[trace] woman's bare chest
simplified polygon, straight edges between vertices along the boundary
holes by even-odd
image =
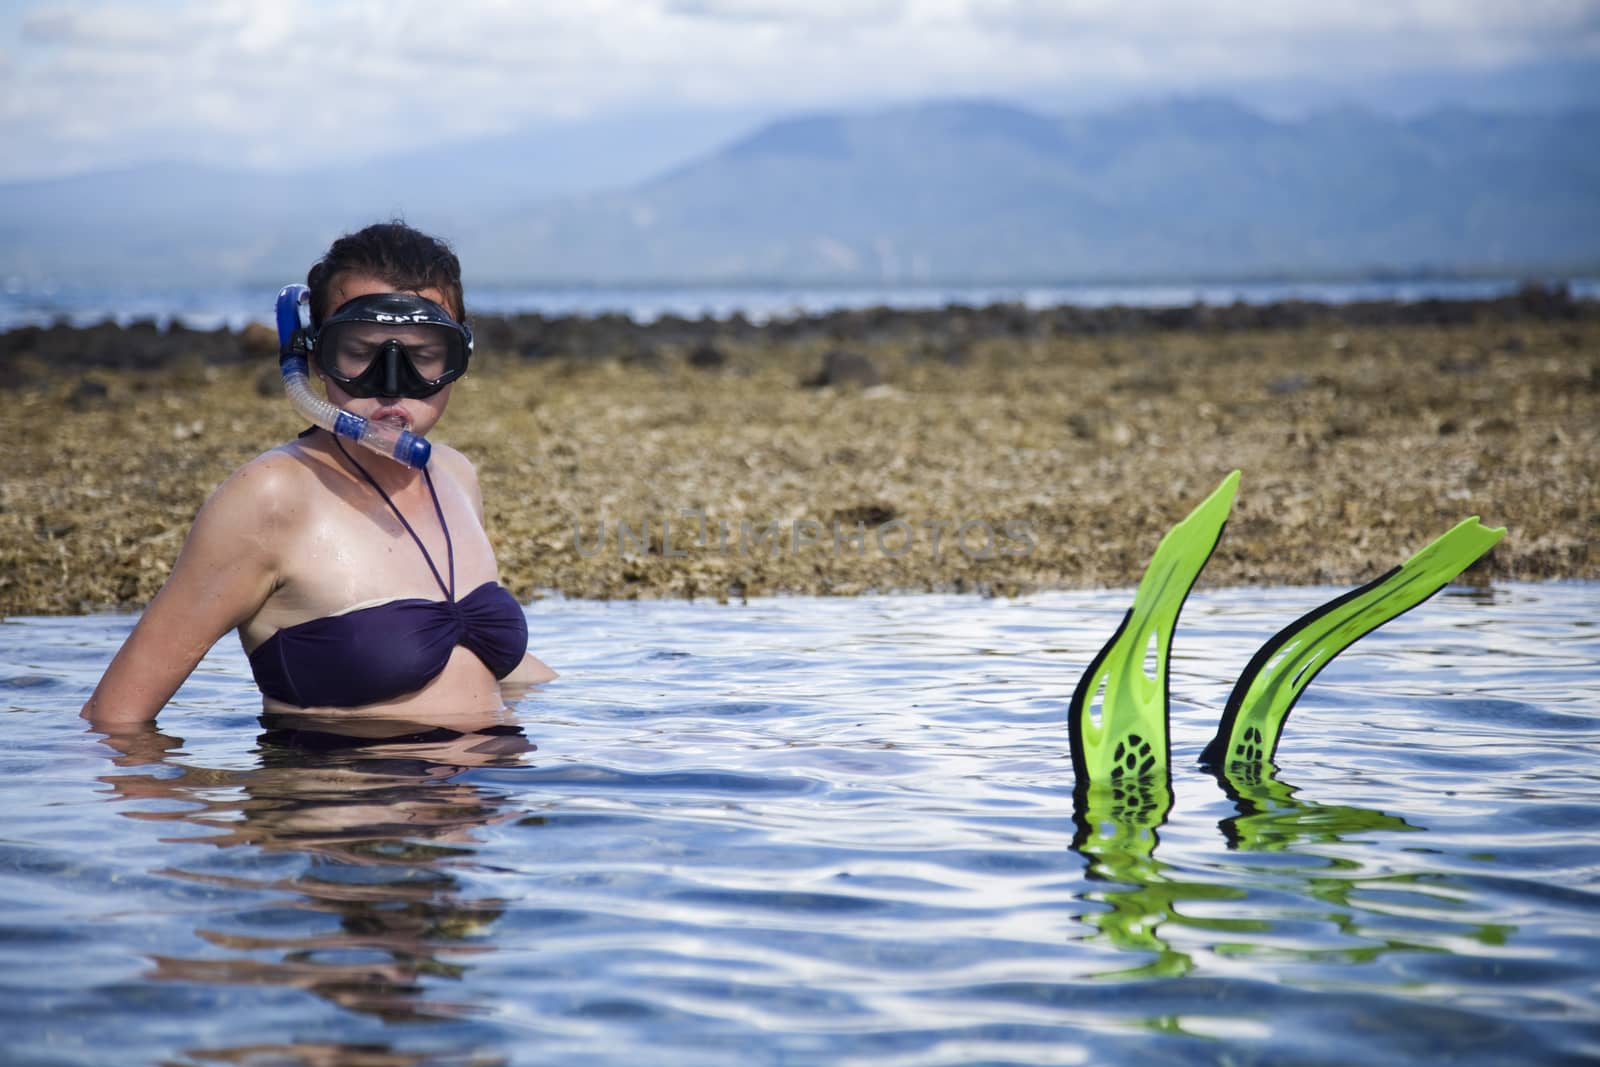
[[[335,496],[307,502],[307,509],[283,545],[277,583],[258,612],[240,628],[248,649],[280,629],[390,601],[408,599],[442,600],[461,596],[497,576],[492,548],[470,504],[442,488],[437,505],[429,498],[402,497],[388,502],[372,492],[373,500]]]

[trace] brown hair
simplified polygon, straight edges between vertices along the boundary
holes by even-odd
[[[319,324],[334,309],[329,307],[333,282],[341,274],[351,273],[369,275],[393,286],[396,291],[415,292],[431,288],[439,290],[446,298],[448,311],[460,321],[466,321],[459,259],[445,242],[423,233],[397,219],[386,223],[379,223],[340,237],[308,272],[306,285],[310,288],[312,321]]]

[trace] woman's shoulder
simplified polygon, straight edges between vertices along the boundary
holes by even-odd
[[[258,455],[240,466],[221,483],[207,502],[206,507],[251,515],[261,519],[286,517],[302,509],[312,500],[321,481],[318,461],[298,442],[289,442]]]
[[[436,476],[442,474],[466,489],[474,498],[480,493],[478,477],[475,466],[467,456],[450,445],[439,442],[432,444],[432,452],[430,462],[430,469]]]
[[[456,448],[442,442],[430,442],[432,451],[430,463],[438,470],[442,470],[452,476],[475,483],[477,479],[476,469],[470,459]]]
[[[482,495],[475,467],[465,454],[450,446],[440,442],[433,444],[429,467],[437,482],[442,477],[461,490],[481,523],[483,519]]]

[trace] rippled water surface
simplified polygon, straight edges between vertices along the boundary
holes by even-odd
[[[1556,583],[1448,591],[1350,649],[1311,686],[1289,723],[1275,776],[1225,784],[1195,766],[1235,675],[1262,640],[1335,590],[1197,591],[1179,627],[1174,666],[1172,807],[1164,822],[1082,837],[1074,814],[1064,712],[1076,678],[1120,619],[1130,593],[1062,594],[1007,601],[946,597],[758,601],[748,605],[539,603],[529,610],[536,648],[564,677],[517,704],[534,752],[495,745],[311,754],[259,743],[258,698],[233,640],[218,646],[150,733],[110,747],[74,717],[131,618],[13,619],[0,624],[0,987],[0,1059],[21,1064],[423,1064],[1462,1063],[1594,1063],[1600,1045],[1600,586]]]

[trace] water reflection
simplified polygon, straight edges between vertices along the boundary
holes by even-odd
[[[1238,956],[1274,955],[1331,962],[1366,962],[1392,950],[1446,952],[1439,946],[1398,936],[1384,924],[1384,913],[1360,897],[1382,893],[1433,894],[1432,880],[1413,873],[1374,874],[1360,863],[1323,849],[1363,834],[1415,832],[1421,828],[1380,810],[1304,800],[1268,766],[1213,771],[1235,809],[1217,827],[1236,862],[1215,870],[1216,878],[1194,876],[1194,868],[1179,869],[1157,857],[1161,829],[1173,802],[1169,781],[1148,780],[1077,790],[1075,797],[1073,848],[1087,860],[1086,877],[1098,886],[1084,895],[1096,908],[1083,916],[1095,933],[1090,938],[1142,956],[1138,965],[1098,973],[1101,979],[1126,980],[1182,976],[1197,968],[1194,953],[1178,946],[1189,942],[1207,952]],[[1266,876],[1278,889],[1328,906],[1321,915],[1287,915],[1248,905],[1246,886],[1259,885]],[[1320,920],[1343,935],[1337,947],[1326,943],[1284,945],[1278,924]],[[1496,924],[1470,924],[1455,932],[1485,945],[1502,944],[1513,930]],[[1262,866],[1250,854],[1302,852],[1308,863]]]
[[[1236,808],[1236,814],[1219,822],[1219,828],[1229,849],[1256,852],[1286,851],[1308,843],[1327,844],[1340,842],[1352,834],[1374,831],[1403,832],[1420,829],[1401,818],[1372,809],[1318,803],[1297,798],[1298,789],[1278,780],[1274,766],[1237,764],[1226,768],[1214,767],[1211,771]]]
[[[203,1062],[239,1064],[255,1067],[266,1064],[295,1064],[309,1067],[438,1067],[456,1063],[473,1067],[499,1067],[507,1062],[504,1058],[462,1057],[442,1057],[432,1052],[406,1053],[381,1045],[368,1045],[339,1042],[307,1042],[288,1044],[260,1044],[216,1050],[190,1050],[189,1055]]]
[[[1240,899],[1244,891],[1230,885],[1174,878],[1169,866],[1154,857],[1160,830],[1174,802],[1169,780],[1164,779],[1119,779],[1112,783],[1079,788],[1075,793],[1073,848],[1088,860],[1086,878],[1108,887],[1085,894],[1088,900],[1105,905],[1107,909],[1087,912],[1084,920],[1114,947],[1150,957],[1144,964],[1101,973],[1100,978],[1131,979],[1180,976],[1194,969],[1192,956],[1173,948],[1163,929],[1175,925],[1237,934],[1265,929],[1265,924],[1255,920],[1197,919],[1178,911],[1180,903]]]
[[[242,770],[200,767],[182,758],[183,740],[151,728],[106,739],[122,772],[101,777],[119,801],[146,801],[121,813],[135,820],[179,822],[208,831],[199,841],[226,851],[225,863],[193,863],[161,874],[235,891],[241,889],[287,896],[247,911],[202,914],[195,935],[224,954],[199,957],[152,954],[147,978],[178,983],[268,985],[305,990],[337,1006],[387,1023],[458,1019],[475,1014],[475,1004],[443,992],[466,973],[475,957],[495,951],[488,934],[507,907],[502,899],[472,895],[457,873],[474,857],[482,829],[517,817],[504,796],[456,779],[467,768],[518,766],[535,747],[515,725],[500,723],[472,733],[433,729],[386,730],[386,741],[271,728],[258,739],[257,766]],[[421,1061],[388,1046],[311,1043],[193,1050],[199,1059],[258,1062],[402,1064]],[[439,1063],[437,1048],[422,1059]]]
[[[1298,851],[1307,846],[1340,844],[1367,833],[1419,832],[1423,829],[1399,817],[1373,809],[1306,801],[1297,796],[1298,789],[1279,780],[1274,766],[1214,767],[1213,774],[1235,806],[1236,814],[1219,822],[1219,829],[1230,850],[1248,853],[1277,853]],[[1425,940],[1398,936],[1384,924],[1386,910],[1370,899],[1378,894],[1406,897],[1435,906],[1450,907],[1451,895],[1433,875],[1404,872],[1372,876],[1357,861],[1335,854],[1313,852],[1322,866],[1301,868],[1296,887],[1308,897],[1330,906],[1324,917],[1344,935],[1364,943],[1354,947],[1297,949],[1294,954],[1303,959],[1367,962],[1393,950],[1448,955],[1452,949]],[[1501,924],[1474,923],[1457,928],[1453,933],[1484,946],[1503,945],[1515,928]],[[1267,947],[1246,944],[1235,948],[1240,954],[1268,955]],[[1241,864],[1241,874],[1252,869]]]

